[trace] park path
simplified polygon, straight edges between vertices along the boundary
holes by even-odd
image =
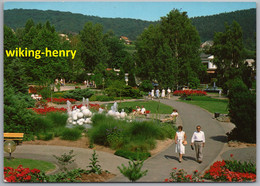
[[[183,126],[187,136],[188,145],[186,147],[186,153],[182,163],[178,163],[178,154],[175,153],[175,145],[173,144],[168,148],[149,159],[144,162],[143,170],[148,170],[148,174],[139,180],[139,182],[163,182],[165,178],[168,178],[172,168],[183,169],[190,174],[195,170],[202,172],[211,164],[216,160],[223,148],[226,141],[225,131],[219,122],[213,119],[213,115],[197,106],[177,101],[175,96],[169,100],[168,99],[160,100],[160,102],[169,105],[178,110],[181,121],[180,122]],[[23,145],[18,147],[12,156],[19,158],[23,158],[36,159],[48,161],[55,163],[56,161],[52,154],[59,155],[74,149],[74,154],[77,154],[76,161],[71,166],[71,168],[86,168],[90,162],[89,159],[94,151],[90,149],[56,146],[34,145]],[[99,151],[97,152],[100,163],[103,170],[108,170],[118,176],[108,181],[111,182],[129,182],[129,180],[122,175],[116,167],[122,164],[127,165],[129,160],[116,156],[112,154]],[[204,150],[204,155],[203,162],[199,165],[195,160],[195,154],[190,147],[190,140],[197,124],[201,125],[202,129],[205,133],[206,139],[206,144]],[[6,152],[4,156],[8,156]]]
[[[223,128],[220,123],[213,118],[213,114],[209,113],[208,111],[204,110],[197,106],[177,101],[176,97],[174,97],[169,100],[167,99],[160,99],[160,102],[168,105],[178,110],[179,115],[182,121],[183,129],[186,132],[188,144],[185,150],[186,152],[181,163],[178,162],[178,155],[175,151],[175,144],[173,144],[168,148],[164,151],[145,161],[142,170],[148,170],[147,175],[141,178],[138,182],[163,182],[165,178],[169,178],[172,168],[183,169],[190,174],[196,170],[203,172],[210,165],[214,162],[221,152],[223,148],[226,141],[226,137],[225,132]],[[201,124],[202,129],[205,133],[206,138],[206,142],[203,154],[204,155],[202,164],[197,163],[195,157],[195,152],[191,150],[190,145],[190,141],[193,133],[196,129],[196,125]],[[109,181],[113,182],[128,182],[127,178],[120,175]]]

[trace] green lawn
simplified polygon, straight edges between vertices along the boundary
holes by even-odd
[[[228,103],[228,101],[226,98],[225,100],[221,99],[216,99],[206,96],[192,96],[192,100],[191,101],[181,100],[183,102],[195,105],[200,106],[200,107],[205,109],[212,113],[219,112],[217,113],[226,114],[228,113],[227,107]]]
[[[27,159],[23,159],[17,158],[9,160],[10,159],[4,158],[4,166],[7,167],[17,168],[19,165],[23,165],[23,168],[28,168],[33,169],[35,168],[40,170],[44,172],[46,172],[50,170],[54,170],[55,169],[55,165],[49,162],[38,160]]]
[[[151,113],[156,113],[157,111],[158,105],[159,107],[159,113],[162,114],[171,114],[173,109],[173,108],[167,105],[154,101],[140,102],[142,101],[128,102],[121,102],[121,106],[119,101],[118,100],[117,104],[118,102],[118,107],[133,107],[131,108],[136,109],[136,106],[139,106],[141,108],[142,104],[145,108],[145,109],[151,111]],[[112,106],[112,104],[108,104],[108,108],[109,110],[111,106]]]

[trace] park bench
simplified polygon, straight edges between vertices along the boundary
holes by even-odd
[[[4,133],[4,141],[7,140],[12,140],[16,142],[17,144],[18,146],[20,141],[21,142],[22,142],[24,135],[24,133]]]

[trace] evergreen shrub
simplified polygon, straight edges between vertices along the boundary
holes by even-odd
[[[150,156],[151,158],[151,154],[148,152],[134,152],[126,150],[120,149],[118,150],[114,153],[115,155],[129,159],[138,160],[145,160],[149,158]]]
[[[65,128],[61,135],[61,139],[66,140],[75,141],[81,138],[81,133],[83,132],[78,129],[73,129]]]
[[[228,140],[234,140],[246,142],[251,143],[256,143],[256,94],[250,92],[247,87],[243,82],[243,81],[239,79],[235,79],[231,84],[230,91],[228,96],[229,98],[229,115],[231,118],[231,122],[232,122],[237,126],[229,133],[228,134]]]

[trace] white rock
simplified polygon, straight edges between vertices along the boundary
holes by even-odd
[[[78,113],[74,113],[73,112],[72,117],[73,120],[77,120],[78,119],[77,114]]]
[[[82,106],[81,109],[82,112],[84,110],[88,108],[86,106]]]
[[[91,111],[89,109],[85,109],[81,112],[83,112],[83,114],[85,117],[89,117],[91,115]]]
[[[78,118],[82,118],[84,116],[82,112],[78,112],[77,115]]]
[[[121,112],[120,115],[121,118],[125,118],[126,117],[126,113],[125,112]]]
[[[73,121],[72,124],[76,125],[78,123],[75,121]]]

